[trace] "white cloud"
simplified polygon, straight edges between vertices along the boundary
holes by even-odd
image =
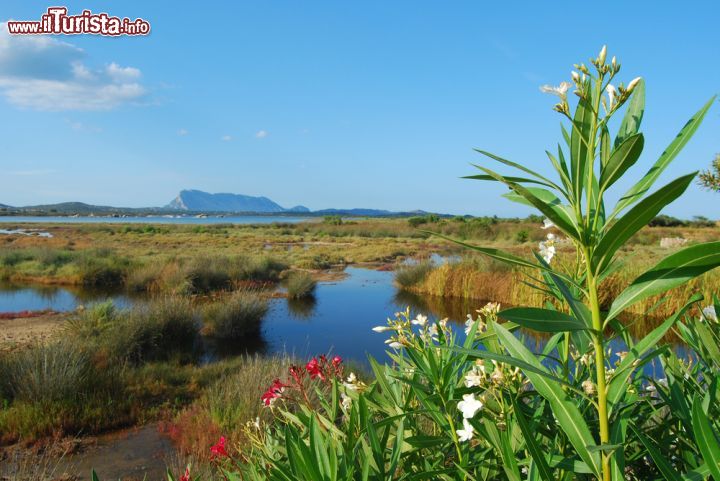
[[[184,128],[182,128],[177,131],[178,136],[187,136],[189,133],[189,131]]]
[[[86,56],[83,50],[69,43],[45,36],[14,36],[9,34],[5,23],[0,23],[0,91],[11,104],[19,107],[47,111],[78,110],[107,110],[115,108],[123,104],[136,102],[146,95],[146,90],[139,82],[141,75],[139,68],[123,67],[113,62],[100,69],[89,68],[81,60]]]
[[[261,139],[265,138],[270,134],[265,130],[259,130],[255,135],[256,138]]]
[[[232,140],[232,136],[228,135],[225,135],[221,137],[222,142],[223,141],[230,141]]]

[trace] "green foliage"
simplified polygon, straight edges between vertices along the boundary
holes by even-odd
[[[408,218],[408,224],[412,227],[417,227],[424,224],[432,223],[436,223],[440,222],[440,217],[435,214],[429,214],[422,216],[416,216]]]
[[[260,331],[261,322],[268,310],[268,302],[257,292],[246,290],[241,290],[233,293],[221,301],[208,305],[205,309],[205,318],[213,336],[220,339],[233,340],[238,340],[248,336],[256,336]]]
[[[569,122],[562,132],[566,144],[548,156],[556,174],[554,180],[519,164],[482,150],[481,154],[517,172],[508,176],[481,165],[472,179],[502,183],[511,190],[508,199],[534,207],[551,222],[551,231],[532,261],[495,248],[456,243],[531,273],[531,281],[548,298],[545,308],[517,307],[498,312],[496,305],[487,305],[477,320],[469,316],[466,339],[460,342],[443,321],[431,325],[422,315],[412,320],[408,311],[374,330],[388,333],[393,365],[382,367],[373,362],[375,379],[365,390],[336,383],[332,395],[323,397],[320,411],[300,404],[283,410],[263,434],[256,434],[251,461],[239,467],[244,479],[399,479],[538,480],[703,479],[716,474],[720,451],[717,435],[717,374],[718,344],[706,329],[680,321],[702,297],[696,296],[643,339],[632,339],[626,326],[633,320],[618,317],[635,303],[683,284],[720,265],[720,242],[697,244],[670,255],[636,279],[611,301],[609,313],[601,310],[598,285],[613,272],[622,247],[688,187],[696,173],[687,174],[650,193],[655,182],[696,131],[714,99],[710,100],[681,130],[646,174],[612,205],[606,205],[605,195],[634,169],[643,151],[644,82],[640,78],[612,87],[620,68],[614,57],[608,64],[605,47],[592,62],[593,70],[578,64],[571,83],[542,89],[560,96],[554,108]],[[693,372],[659,343],[675,325],[710,359]],[[513,332],[519,327],[552,334],[540,353],[531,351]],[[663,358],[668,388],[642,374],[643,365]],[[558,229],[575,247],[574,257],[561,263],[555,244]],[[609,130],[610,119],[626,109],[614,138]],[[573,87],[579,99],[573,113],[566,92]],[[628,345],[628,353],[614,353],[612,340]],[[429,222],[425,218],[410,218],[415,227]],[[507,323],[497,324],[496,315]],[[671,389],[678,382],[687,386]]]
[[[338,225],[343,225],[343,220],[341,216],[339,215],[331,215],[329,216],[324,216],[323,221],[324,224],[333,225],[340,226]]]
[[[395,282],[400,286],[404,288],[408,288],[416,285],[423,281],[430,271],[434,268],[434,264],[430,261],[419,261],[421,262],[406,264],[401,266],[396,270],[395,277]]]
[[[529,237],[527,230],[521,230],[516,233],[515,238],[516,243],[522,244],[528,241]]]
[[[114,307],[111,301],[93,306],[81,312],[69,322],[69,331],[75,339],[93,350],[99,355],[105,356],[114,362],[138,364],[149,360],[166,359],[176,353],[187,353],[192,351],[192,345],[198,334],[199,326],[195,310],[187,299],[176,297],[161,297],[150,302],[137,304],[133,308],[121,310]]]
[[[309,273],[302,271],[294,271],[287,277],[287,287],[288,297],[291,299],[299,299],[313,297],[317,283]]]
[[[707,170],[702,172],[699,177],[699,181],[702,186],[709,190],[720,192],[720,154],[716,154],[716,155],[711,165],[711,168]]]

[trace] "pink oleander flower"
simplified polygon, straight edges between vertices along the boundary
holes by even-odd
[[[222,457],[230,457],[226,450],[225,444],[226,440],[224,436],[221,436],[218,442],[210,448],[211,454],[211,459]]]
[[[318,377],[322,380],[325,380],[325,377],[321,369],[320,363],[319,363],[317,358],[312,358],[306,365],[306,370],[310,375],[312,380]],[[320,356],[321,361],[324,361],[324,356]]]
[[[333,367],[337,368],[343,361],[341,357],[336,355],[336,356],[333,357],[332,362]]]
[[[283,392],[286,385],[282,383],[279,379],[275,379],[269,388],[265,392],[261,397],[262,402],[266,406],[271,406],[275,400],[275,399],[280,398]]]
[[[191,481],[190,472],[189,466],[187,467],[186,467],[184,475],[180,477],[180,481]]]

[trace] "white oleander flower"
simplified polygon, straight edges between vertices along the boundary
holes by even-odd
[[[458,439],[460,442],[464,442],[468,441],[472,439],[474,434],[474,430],[472,426],[467,419],[463,419],[463,430],[456,430],[456,434],[458,435]]]
[[[639,77],[637,77],[634,79],[628,84],[627,91],[628,94],[631,93],[640,81],[643,78]]]
[[[718,320],[717,314],[714,306],[712,305],[711,305],[704,308],[703,307],[702,313],[705,319],[711,321],[717,322]]]
[[[604,45],[601,50],[598,57],[598,63],[602,65],[603,64],[605,63],[607,51],[607,47],[608,46]]]
[[[582,384],[583,389],[586,394],[590,396],[595,394],[595,386],[593,382],[589,379],[586,379]]]
[[[344,393],[341,393],[341,404],[342,408],[346,411],[350,409],[352,403],[352,399]]]
[[[474,365],[471,369],[465,376],[464,381],[466,387],[478,387],[482,385],[484,380],[484,373],[478,365]]]
[[[555,255],[556,251],[555,247],[552,243],[546,242],[539,242],[539,249],[541,257],[546,261],[549,265]]]
[[[394,329],[389,326],[377,326],[372,328],[372,330],[375,332],[380,333],[392,330]]]
[[[414,325],[422,326],[426,325],[426,324],[428,320],[427,316],[421,315],[423,314],[418,314],[416,318],[410,322]]]
[[[540,92],[556,95],[562,100],[565,101],[567,100],[567,92],[572,85],[568,82],[561,82],[559,86],[555,87],[548,85],[544,85],[540,87]]]
[[[438,336],[438,323],[434,323],[429,327],[428,331],[428,335],[429,333],[431,339],[436,340],[437,340]]]
[[[543,220],[543,224],[542,228],[545,229],[551,228],[555,227],[555,224],[550,220],[546,218],[544,219]]]
[[[396,341],[391,341],[393,342],[388,343],[389,347],[393,348],[394,349],[399,349],[403,347],[404,346],[400,343]]]
[[[606,88],[606,92],[608,97],[608,110],[612,110],[615,104],[615,101],[617,97],[617,90],[612,84],[608,84]]]
[[[467,319],[465,323],[465,334],[468,335],[473,327],[475,323],[475,322],[470,314],[467,314]]]
[[[463,413],[463,418],[468,419],[473,417],[484,406],[482,402],[476,399],[473,393],[463,395],[463,400],[458,403],[457,407]]]

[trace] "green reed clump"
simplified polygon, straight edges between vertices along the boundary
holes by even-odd
[[[260,330],[261,323],[268,309],[268,301],[257,292],[250,290],[241,290],[233,293],[225,299],[211,304],[205,308],[205,314],[206,322],[213,336],[220,339],[235,340],[248,336],[257,335]]]
[[[232,260],[230,273],[234,281],[246,281],[275,282],[279,280],[282,272],[288,268],[287,263],[271,257],[255,255],[256,256],[240,256]]]
[[[75,261],[81,283],[86,286],[93,287],[115,287],[124,285],[126,277],[130,268],[130,263],[128,259],[119,257],[109,250],[100,250],[84,251],[78,253]]]
[[[199,332],[199,324],[194,308],[189,299],[173,296],[169,296],[155,299],[147,303],[137,305],[130,309],[116,309],[111,302],[92,306],[81,312],[69,322],[70,332],[81,342],[87,343],[99,355],[103,355],[112,361],[129,362],[136,364],[150,360],[167,359],[175,353],[181,353],[190,350]]]
[[[65,400],[74,400],[89,387],[94,371],[89,354],[75,345],[67,342],[60,342],[46,345],[39,345],[10,355],[3,364],[2,383],[5,387],[3,390],[10,399],[41,404]]]
[[[287,277],[287,287],[288,297],[292,299],[299,299],[313,297],[316,289],[317,283],[309,273],[302,271],[294,271]]]
[[[400,287],[407,288],[415,286],[422,282],[434,268],[434,264],[430,261],[421,261],[416,263],[403,265],[396,270],[395,277],[395,281]]]

